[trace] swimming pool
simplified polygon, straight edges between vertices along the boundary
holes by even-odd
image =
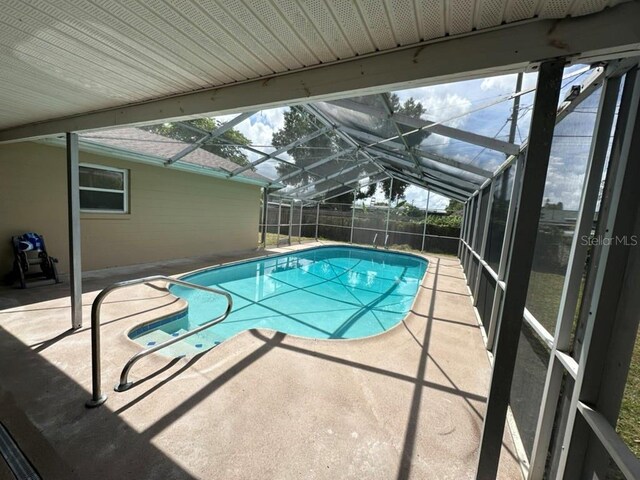
[[[406,315],[411,307],[428,264],[426,260],[415,255],[348,246],[330,246],[315,248],[212,268],[184,276],[183,280],[224,290],[233,296],[233,310],[224,321],[160,351],[169,356],[191,354],[208,349],[245,330],[256,328],[266,328],[297,336],[325,339],[350,339],[372,336],[386,331],[398,324]],[[226,306],[226,299],[206,292],[173,285],[169,291],[188,302],[188,311],[135,328],[129,333],[129,337],[144,346],[151,346],[196,327],[223,313]]]

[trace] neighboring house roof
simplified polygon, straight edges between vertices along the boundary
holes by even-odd
[[[85,141],[89,141],[107,147],[113,147],[135,153],[157,157],[168,160],[192,144],[159,135],[139,128],[131,127],[115,129],[83,133],[80,138]],[[183,157],[178,161],[210,168],[229,173],[241,167],[232,161],[198,147],[196,150]],[[247,170],[241,174],[241,176],[269,184],[269,179],[252,170]]]

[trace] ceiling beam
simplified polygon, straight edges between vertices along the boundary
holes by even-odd
[[[456,177],[450,174],[433,169],[429,169],[423,166],[421,167],[420,171],[416,172],[411,163],[389,152],[373,147],[365,147],[380,157],[388,160],[401,167],[411,169],[417,176],[426,176],[432,178],[438,179],[444,182],[449,183],[453,186],[457,186],[467,190],[474,191],[480,187],[480,183],[471,182],[461,178]]]
[[[218,138],[218,142],[222,143],[242,149],[264,156],[265,152],[257,149],[248,145],[238,144],[224,138]],[[178,122],[181,126],[191,130],[197,133],[207,134],[207,131],[194,126],[191,124],[183,122]],[[294,164],[289,161],[274,155],[271,159],[285,164],[293,168],[297,169],[301,171],[302,168]],[[272,181],[270,185],[278,182]],[[208,144],[208,140],[203,143]]]
[[[374,159],[366,152],[360,149],[359,143],[355,141],[352,137],[343,131],[342,131],[341,127],[334,122],[329,118],[314,105],[308,104],[303,106],[304,109],[316,117],[320,122],[326,126],[332,127],[336,134],[340,138],[347,143],[359,149],[368,159],[372,161],[374,165],[377,165]]]
[[[598,67],[578,86],[576,86],[578,92],[570,91],[561,104],[558,111],[556,119],[556,124],[561,121],[573,111],[596,90],[601,86],[605,76],[605,67]]]
[[[255,111],[243,113],[228,121],[221,125],[213,131],[209,132],[201,138],[191,144],[165,162],[169,165],[177,161],[211,140],[222,135],[246,119],[253,115]]]
[[[230,177],[235,176],[247,170],[255,167],[271,159],[273,159],[277,156],[305,143],[330,131],[331,127],[324,127],[303,137],[302,137],[287,145],[280,148],[269,154],[263,154],[263,156],[255,161],[235,170],[231,172]],[[295,166],[295,164],[290,162],[285,162],[291,165]]]
[[[341,187],[347,187],[352,184],[360,181],[363,179],[354,179],[347,182],[341,183],[340,185],[326,189],[322,191],[313,194],[303,198],[306,200],[312,200],[317,197],[333,191]],[[376,184],[391,177],[385,173],[379,173],[374,176],[368,178],[374,178],[368,182],[364,184],[353,187],[352,190],[355,190],[365,188],[373,184]],[[322,201],[326,201],[328,200],[344,194],[345,193],[340,193],[335,195],[325,196]]]
[[[16,126],[0,131],[0,142],[40,138],[67,132],[76,132],[128,125],[144,124],[209,115],[220,115],[314,101],[327,100],[413,87],[516,72],[536,68],[541,60],[563,56],[576,63],[591,63],[598,60],[637,55],[640,51],[640,1],[621,4],[598,13],[586,16],[513,23],[477,32],[428,41],[415,45],[342,60],[289,72],[276,73],[272,76],[126,105],[122,104],[100,110]]]
[[[376,117],[386,117],[391,121],[417,129],[424,130],[436,134],[493,150],[510,155],[515,154],[519,151],[519,145],[455,128],[447,126],[437,122],[408,116],[397,112],[390,113],[371,105],[367,105],[348,99],[342,99],[340,100],[332,101],[331,104]],[[400,131],[399,135],[403,135]]]
[[[386,113],[394,127],[395,130],[403,144],[406,152],[412,160],[415,166],[416,173],[419,173],[421,171],[419,159],[414,155],[406,137],[403,134],[402,130],[397,122],[393,118],[394,112],[392,104],[388,93],[384,93],[379,95],[383,103]]]
[[[412,179],[408,182],[418,185],[426,183],[430,184],[437,185],[448,190],[449,191],[454,192],[466,198],[474,193],[462,187],[458,187],[432,177],[421,176],[417,176],[410,171],[390,165],[387,166],[387,172],[391,174],[403,174],[408,179]]]
[[[328,156],[313,163],[307,166],[303,167],[296,165],[300,170],[299,171],[291,172],[278,178],[273,181],[273,183],[281,183],[286,180],[300,174],[304,172],[311,175],[318,175],[312,171],[313,169],[323,165],[331,161],[352,153],[356,152],[358,150],[352,146],[351,148],[345,149]]]
[[[445,165],[486,178],[492,178],[493,172],[481,168],[474,165],[468,164],[419,149],[413,148],[413,152],[417,155],[437,163]],[[343,131],[354,137],[366,142],[369,142],[371,146],[379,147],[381,145],[388,145],[396,147],[397,151],[403,150],[403,145],[398,143],[393,140],[386,141],[384,138],[354,129],[347,127],[338,127]]]
[[[331,180],[335,178],[359,168],[360,168],[370,162],[370,160],[366,160],[362,162],[357,162],[350,166],[342,169],[320,178],[312,182],[298,187],[290,191],[284,193],[289,196],[291,196],[295,193],[309,188],[326,181]],[[338,183],[342,182],[337,181]]]
[[[395,179],[418,187],[428,189],[433,191],[441,195],[458,200],[463,202],[467,200],[468,196],[455,192],[448,191],[448,190],[437,185],[432,184],[428,182],[422,181],[418,181],[412,178],[409,178],[405,175],[401,173],[394,173],[390,175]]]

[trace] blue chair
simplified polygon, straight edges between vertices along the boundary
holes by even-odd
[[[14,253],[14,262],[13,273],[14,279],[18,280],[22,289],[26,288],[26,283],[28,279],[38,278],[53,279],[56,283],[60,283],[56,266],[57,258],[51,257],[47,252],[44,237],[36,233],[29,232],[19,236],[12,236],[12,242]]]

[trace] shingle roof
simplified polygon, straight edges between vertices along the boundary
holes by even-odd
[[[102,131],[82,133],[81,139],[108,147],[112,147],[140,154],[148,155],[168,160],[190,145],[190,144],[159,135],[139,128],[131,127],[120,128]],[[239,168],[238,164],[203,149],[199,148],[180,159],[181,162],[197,165],[222,171],[228,173]],[[266,183],[271,181],[253,170],[248,170],[239,175]]]

